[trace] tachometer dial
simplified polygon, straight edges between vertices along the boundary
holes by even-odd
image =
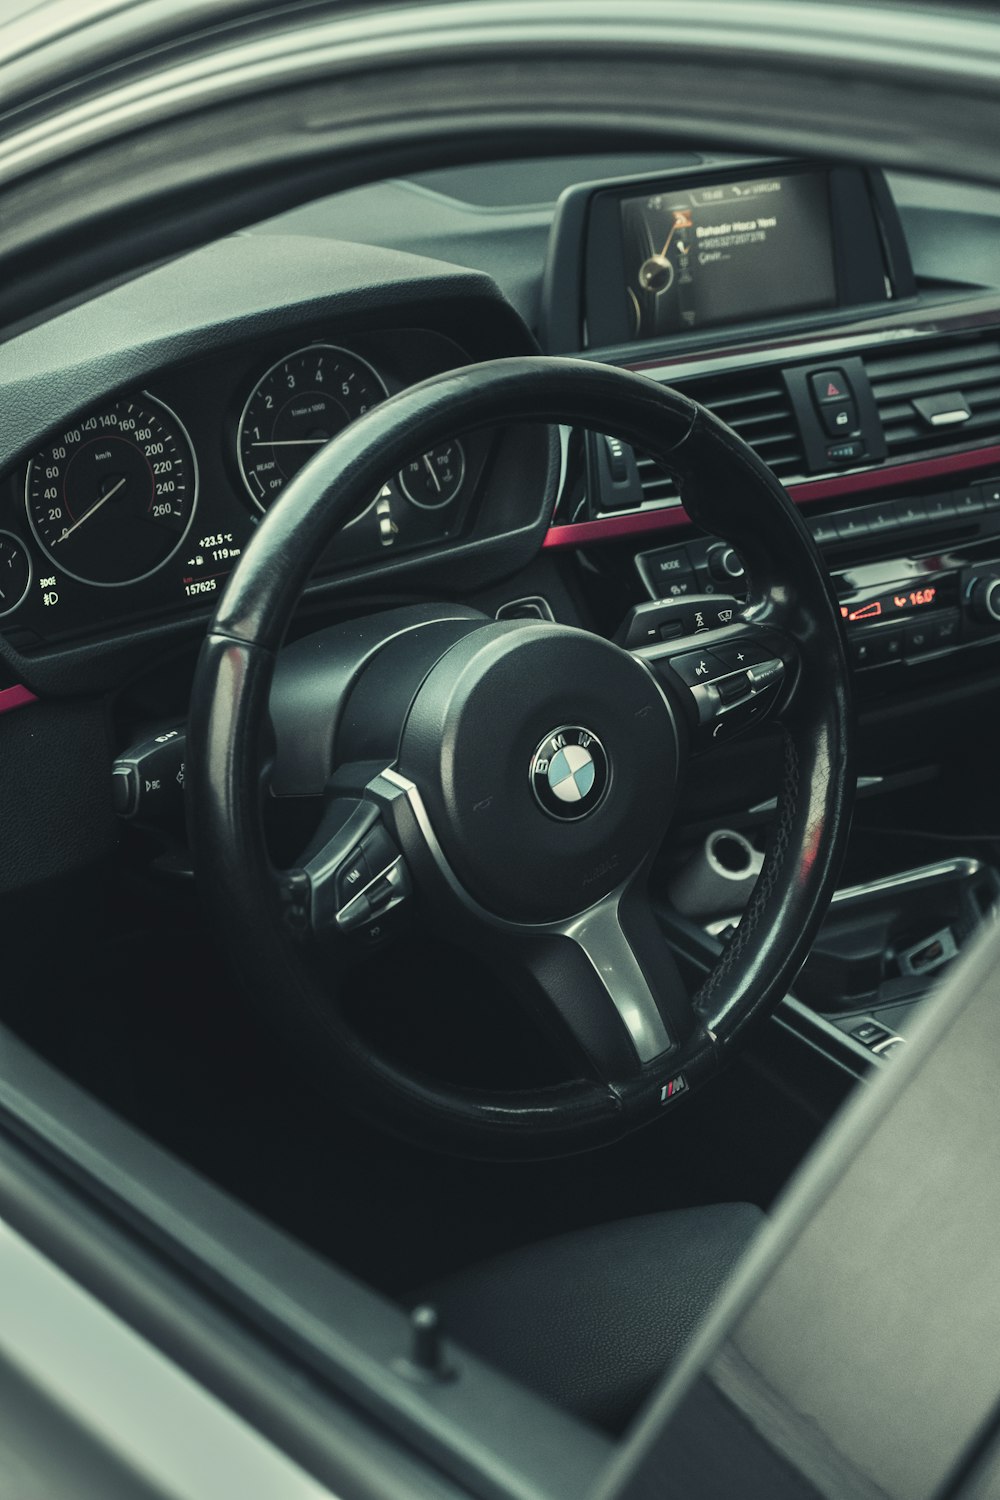
[[[377,373],[358,356],[331,344],[318,343],[301,349],[276,362],[255,386],[243,410],[238,430],[238,451],[241,474],[251,498],[259,509],[265,510],[314,453],[352,421],[386,398],[387,392]]]
[[[464,480],[465,470],[464,450],[457,438],[440,444],[411,461],[399,474],[399,484],[404,494],[414,505],[424,509],[439,509],[451,503],[457,496]]]
[[[30,585],[32,573],[30,556],[24,543],[10,532],[0,530],[0,617],[10,614],[23,600]]]
[[[177,550],[191,522],[197,497],[197,466],[190,440],[178,418],[159,401],[143,392],[81,419],[36,455],[28,466],[25,485],[28,516],[37,541],[51,562],[65,574],[84,583],[112,587],[135,583],[160,568]]]

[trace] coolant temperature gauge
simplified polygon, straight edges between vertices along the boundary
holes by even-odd
[[[398,478],[403,494],[417,507],[430,510],[442,508],[454,501],[462,486],[465,475],[465,457],[461,443],[454,439],[438,445],[416,458],[400,471]]]
[[[32,573],[30,556],[23,542],[10,532],[0,530],[0,617],[10,614],[23,601],[30,585]]]

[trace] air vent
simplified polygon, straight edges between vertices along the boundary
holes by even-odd
[[[890,460],[960,445],[966,447],[1000,440],[1000,342],[995,338],[968,336],[866,354],[864,360],[883,427]],[[964,406],[970,412],[966,421],[956,418]],[[936,421],[933,414],[937,409],[944,420]]]
[[[635,456],[644,503],[673,504],[680,503],[679,491],[673,477],[662,468],[657,461],[637,450]]]
[[[759,370],[740,372],[679,384],[677,388],[706,406],[749,444],[778,477],[786,481],[804,474],[805,459],[790,401],[778,370]],[[675,483],[654,460],[636,453],[644,502],[677,503],[678,493]]]

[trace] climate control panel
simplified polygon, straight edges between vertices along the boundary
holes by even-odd
[[[978,659],[971,648],[1000,642],[1000,480],[975,480],[958,490],[862,504],[805,520],[828,561],[846,632],[850,659],[859,672],[895,665],[920,666],[961,651],[971,668]],[[733,549],[715,537],[695,536],[682,543],[639,553],[635,569],[649,599],[681,601],[700,595],[703,607],[711,594],[741,596],[745,591],[742,563]],[[703,629],[719,628],[714,609],[702,607]]]

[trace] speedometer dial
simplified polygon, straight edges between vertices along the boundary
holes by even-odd
[[[265,374],[248,397],[239,425],[238,452],[241,473],[250,497],[258,508],[264,511],[315,452],[352,421],[386,398],[387,392],[376,372],[356,355],[331,344],[317,343],[298,350],[275,363]]]
[[[82,418],[30,460],[25,485],[28,516],[37,541],[52,564],[77,581],[111,588],[139,581],[162,566],[178,548],[192,520],[197,494],[197,466],[190,440],[178,418],[158,400],[144,393]]]

